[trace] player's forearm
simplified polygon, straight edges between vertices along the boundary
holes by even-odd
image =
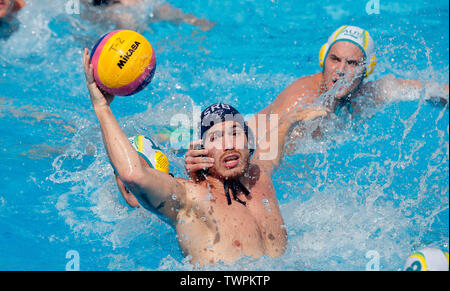
[[[285,141],[291,127],[291,125],[277,114],[271,114],[269,119],[269,115],[262,115],[266,117],[260,119],[258,123],[258,128],[255,132],[257,137],[257,149],[255,153],[259,160],[270,162],[275,169],[279,164],[284,152]],[[261,122],[265,122],[265,124],[260,124]]]
[[[277,130],[278,134],[277,147],[278,153],[276,158],[274,161],[274,165],[276,169],[278,167],[280,162],[283,157],[285,152],[286,140],[289,134],[294,127],[301,121],[296,114],[292,113],[288,113],[279,118]]]
[[[410,86],[414,87],[419,90],[424,90],[426,97],[430,98],[435,97],[444,97],[446,94],[448,97],[449,89],[448,84],[440,84],[436,82],[425,81],[407,80],[398,79],[401,84],[405,86]]]
[[[114,166],[117,173],[126,186],[144,207],[151,209],[149,206],[156,208],[166,203],[171,204],[173,209],[178,209],[184,205],[184,200],[185,194],[184,187],[168,174],[149,168],[144,168],[141,163],[139,156],[120,127],[109,106],[94,106],[95,112],[100,123],[105,146],[110,160]]]
[[[449,92],[449,88],[448,84],[440,84],[436,82],[428,81],[423,81],[394,78],[391,74],[382,79],[380,82],[381,87],[379,91],[383,100],[390,101],[401,101],[416,100],[422,98],[428,100],[438,98],[448,104]]]
[[[142,167],[137,153],[120,127],[109,106],[94,106],[94,110],[99,121],[101,128],[104,143],[108,156],[118,175],[125,181],[134,175],[139,171],[142,171]]]

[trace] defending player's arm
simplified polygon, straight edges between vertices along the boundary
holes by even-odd
[[[271,119],[276,118],[276,120],[269,120],[269,118],[264,119],[266,125],[258,124],[261,121],[257,121],[256,126],[259,134],[261,134],[261,127],[266,129],[265,137],[261,135],[258,140],[258,145],[254,155],[256,159],[270,170],[276,170],[285,152],[286,139],[292,129],[296,124],[313,120],[317,118],[326,116],[328,113],[324,108],[296,108],[293,110],[272,116]],[[254,118],[251,122],[255,122]]]
[[[88,50],[86,48],[83,57],[84,68],[86,76],[86,81],[90,94],[91,101],[95,112],[101,127],[104,144],[109,158],[117,173],[126,186],[135,196],[140,202],[147,203],[157,208],[163,203],[171,202],[175,208],[179,209],[183,207],[185,203],[185,187],[175,179],[169,175],[154,169],[144,167],[141,162],[138,154],[131,144],[127,137],[121,129],[109,106],[114,97],[101,92],[95,83],[92,72],[92,67],[89,62]],[[176,197],[175,201],[172,197]]]
[[[381,101],[405,101],[423,98],[427,100],[437,101],[443,105],[448,104],[449,96],[449,84],[441,84],[434,82],[412,80],[396,78],[392,75],[388,75],[372,83],[372,86],[375,86],[376,98]]]
[[[323,108],[309,108],[311,91],[308,85],[312,77],[304,77],[299,79],[281,92],[273,102],[249,120],[249,125],[256,137],[258,146],[255,152],[255,157],[268,165],[270,169],[277,169],[285,151],[286,138],[289,134],[292,128],[299,122],[305,122],[328,114]],[[262,120],[266,124],[259,124]]]

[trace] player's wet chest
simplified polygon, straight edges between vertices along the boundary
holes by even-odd
[[[223,191],[218,191],[210,193],[206,193],[202,196],[196,197],[197,203],[193,210],[201,220],[208,224],[211,228],[215,229],[226,226],[227,228],[236,230],[252,228],[259,231],[260,229],[261,220],[265,217],[269,220],[272,215],[270,207],[276,207],[269,202],[268,195],[256,188],[248,195],[240,194],[239,197],[241,201],[245,202],[245,205],[231,198],[231,204]]]

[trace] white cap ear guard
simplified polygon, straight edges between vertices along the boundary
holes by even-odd
[[[369,33],[369,32],[358,27],[345,25],[337,29],[329,38],[327,42],[321,48],[319,54],[319,60],[321,68],[324,68],[324,64],[327,56],[330,49],[336,42],[341,41],[348,41],[356,45],[361,49],[364,54],[365,59],[366,77],[370,75],[373,71],[376,65],[376,58],[374,50],[374,42]]]

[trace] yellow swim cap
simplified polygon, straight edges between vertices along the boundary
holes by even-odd
[[[425,248],[415,252],[409,256],[406,262],[403,270],[410,271],[449,271],[449,260],[448,253],[439,249],[433,248]]]
[[[146,160],[150,167],[165,173],[169,173],[169,161],[165,154],[161,150],[151,139],[142,135],[138,135],[130,138],[129,139],[131,143],[139,154]]]
[[[348,41],[356,45],[361,49],[364,54],[365,60],[366,73],[366,77],[370,75],[373,71],[375,67],[376,63],[376,58],[374,50],[374,42],[369,33],[369,32],[359,27],[353,26],[344,25],[337,29],[329,38],[327,42],[321,48],[319,53],[319,57],[320,67],[324,69],[324,63],[329,51],[334,44],[339,41]]]

